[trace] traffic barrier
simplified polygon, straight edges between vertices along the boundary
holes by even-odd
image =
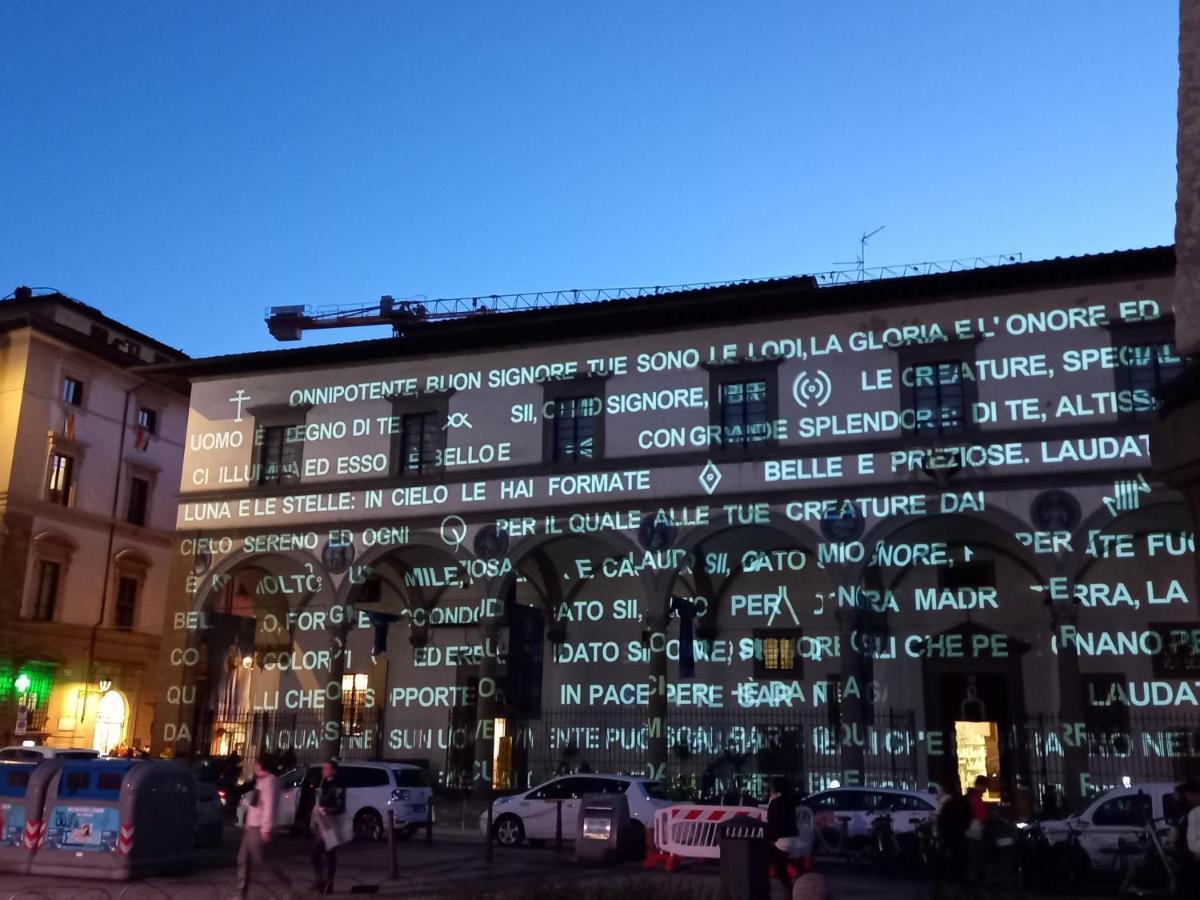
[[[673,872],[683,859],[720,859],[720,824],[737,815],[744,815],[763,820],[766,810],[757,807],[729,806],[674,805],[657,811],[655,815],[654,832],[656,850],[653,857],[648,856],[644,865],[649,869],[662,861],[667,872]]]
[[[720,825],[735,816],[743,815],[765,822],[766,812],[764,807],[730,806],[674,805],[656,811],[654,825],[654,848],[647,855],[643,864],[644,868],[654,868],[661,862],[667,872],[673,872],[684,859],[720,859]],[[805,806],[797,809],[798,840],[807,850],[799,857],[800,867],[789,864],[789,869],[793,874],[811,868],[812,814]]]

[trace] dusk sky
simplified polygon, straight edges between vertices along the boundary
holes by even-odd
[[[825,271],[856,257],[859,234],[886,225],[867,250],[867,266],[1020,251],[1027,260],[1170,243],[1174,217],[1177,4],[1174,0],[995,2],[534,3],[459,2],[92,3],[15,0],[0,7],[0,296],[20,284],[54,287],[195,356],[278,347],[261,321],[267,305],[371,302],[381,295],[442,297],[528,290],[669,284]],[[364,329],[326,333],[323,340],[359,340],[374,334]]]

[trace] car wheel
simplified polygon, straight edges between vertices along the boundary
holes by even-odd
[[[500,817],[493,826],[493,831],[496,842],[505,847],[515,847],[521,844],[525,837],[523,824],[517,816],[509,814]]]
[[[384,836],[384,825],[379,813],[372,809],[366,809],[359,812],[355,817],[353,824],[354,837],[359,840],[366,841],[380,841]]]

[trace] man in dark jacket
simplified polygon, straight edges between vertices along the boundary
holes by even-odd
[[[796,806],[790,790],[784,778],[772,778],[770,796],[767,809],[765,834],[769,847],[770,857],[778,879],[784,887],[787,896],[791,897],[792,883],[789,872],[790,858],[788,848],[792,839],[798,836],[796,820]]]
[[[338,832],[341,818],[345,815],[345,790],[338,781],[336,761],[329,760],[322,766],[322,780],[316,790],[314,814],[315,835],[309,851],[316,877],[314,888],[318,893],[331,894],[336,870],[336,844],[330,846],[325,839],[328,831]]]

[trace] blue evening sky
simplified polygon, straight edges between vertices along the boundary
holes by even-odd
[[[821,271],[855,257],[859,233],[886,225],[868,249],[868,266],[1020,251],[1027,260],[1170,243],[1173,226],[1178,4],[1172,0],[942,0],[938,2],[423,2],[76,2],[8,0],[0,11],[0,296],[19,284],[55,287],[196,356],[273,347],[261,318],[266,305],[367,302],[384,293],[436,297],[543,289],[679,283]],[[325,332],[324,340],[364,339],[371,331]]]

